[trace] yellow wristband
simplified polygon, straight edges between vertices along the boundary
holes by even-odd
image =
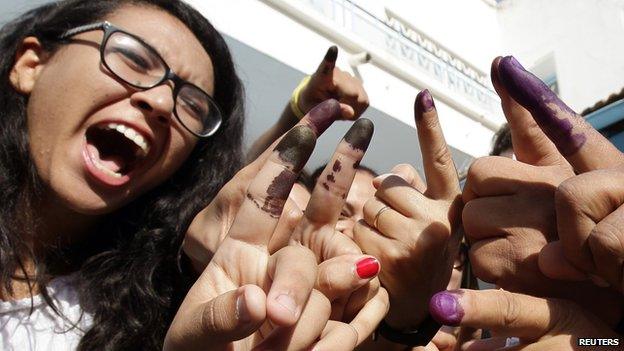
[[[302,79],[298,85],[293,91],[290,101],[290,106],[291,110],[297,119],[301,120],[305,114],[299,107],[299,103],[301,91],[305,88],[310,80],[311,76],[307,76]]]

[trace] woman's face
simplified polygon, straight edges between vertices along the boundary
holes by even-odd
[[[188,157],[197,142],[196,138],[181,126],[173,113],[172,83],[168,82],[147,90],[135,89],[118,80],[100,63],[99,48],[103,34],[102,30],[94,30],[74,36],[69,44],[61,46],[58,51],[42,63],[31,92],[28,107],[28,130],[32,157],[41,178],[62,205],[82,214],[93,215],[109,213],[121,207],[170,177]],[[214,90],[212,61],[200,43],[188,28],[176,18],[163,11],[151,7],[124,6],[105,18],[114,25],[141,38],[155,49],[176,74],[212,95]]]

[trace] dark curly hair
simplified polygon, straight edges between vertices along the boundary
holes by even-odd
[[[54,269],[61,261],[75,272],[81,305],[94,315],[93,325],[84,335],[79,346],[80,350],[111,349],[160,349],[168,327],[192,280],[181,261],[181,245],[187,228],[196,213],[206,206],[218,191],[241,166],[244,113],[242,85],[238,77],[228,48],[223,38],[199,12],[180,0],[67,0],[44,5],[28,12],[0,29],[0,168],[0,190],[4,202],[0,209],[0,271],[3,291],[12,294],[12,280],[25,279],[31,287],[37,287],[49,305],[56,308],[46,291],[46,283],[59,272]],[[220,130],[209,139],[199,141],[190,156],[176,173],[166,181],[121,209],[109,215],[84,244],[71,247],[48,248],[44,254],[34,253],[33,248],[23,242],[24,232],[34,231],[39,215],[36,211],[36,205],[43,195],[45,186],[41,183],[29,152],[26,113],[29,98],[15,91],[8,80],[17,51],[26,36],[36,36],[46,51],[53,53],[62,43],[58,39],[66,30],[101,20],[123,5],[149,6],[163,10],[177,18],[192,31],[211,58],[214,68],[214,98],[222,110],[224,121]],[[36,275],[28,276],[25,261],[35,261]]]

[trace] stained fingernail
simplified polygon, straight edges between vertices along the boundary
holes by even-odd
[[[279,304],[290,312],[296,317],[298,317],[297,308],[297,306],[294,300],[290,295],[286,294],[282,294],[278,296],[277,295],[276,300]]]
[[[380,266],[379,262],[376,258],[372,257],[368,257],[360,260],[356,263],[356,272],[358,276],[362,279],[369,279],[377,275],[380,270]]]
[[[366,151],[368,147],[372,137],[374,130],[374,124],[368,119],[364,118],[360,118],[355,122],[344,136],[344,140],[354,149],[362,151]]]
[[[310,126],[314,131],[317,136],[321,135],[334,121],[340,118],[341,112],[340,104],[337,100],[333,99],[329,99],[319,104],[309,111]]]
[[[536,121],[564,156],[573,155],[586,142],[587,138],[583,133],[574,133],[571,118],[576,118],[576,113],[560,100],[557,96],[545,83],[528,71],[511,55],[500,59],[499,71],[501,82],[514,99],[530,111]]]
[[[434,101],[428,89],[425,89],[418,93],[418,94],[416,98],[416,110],[422,112],[428,112],[435,108]]]
[[[241,293],[240,291],[236,301],[236,310],[235,312],[238,320],[242,323],[247,323],[251,321],[251,317],[248,309],[247,306],[245,295],[245,291],[244,289]]]
[[[336,45],[332,46],[328,49],[324,58],[324,61],[331,62],[335,62],[337,58],[338,53],[338,49]]]
[[[490,74],[493,85],[500,86],[500,81],[499,77],[498,66],[502,57],[498,56],[500,57],[495,58],[491,66]]]
[[[316,140],[316,136],[309,126],[301,125],[290,130],[282,139],[275,148],[281,160],[293,166],[293,172],[299,172],[305,165],[315,147]]]
[[[451,326],[458,326],[464,316],[464,312],[460,302],[460,296],[457,292],[449,291],[443,291],[434,295],[430,300],[429,307],[430,312],[433,318],[440,323]]]
[[[596,285],[600,287],[609,287],[610,285],[606,280],[599,276],[591,274],[588,275],[588,276],[591,281]]]

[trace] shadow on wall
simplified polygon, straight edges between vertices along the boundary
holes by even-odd
[[[226,35],[227,42],[231,49],[241,78],[245,86],[247,98],[247,113],[245,143],[247,147],[265,130],[278,119],[289,99],[292,91],[305,74]],[[364,115],[375,123],[375,133],[368,151],[362,163],[380,173],[386,172],[398,163],[410,163],[422,171],[422,162],[415,127],[407,125],[370,106]],[[340,139],[350,126],[349,122],[339,121],[332,126],[319,140],[307,168],[311,170],[326,163],[331,156]],[[467,170],[474,157],[455,149],[451,148],[458,171]],[[413,105],[413,101],[405,101],[406,104]]]

